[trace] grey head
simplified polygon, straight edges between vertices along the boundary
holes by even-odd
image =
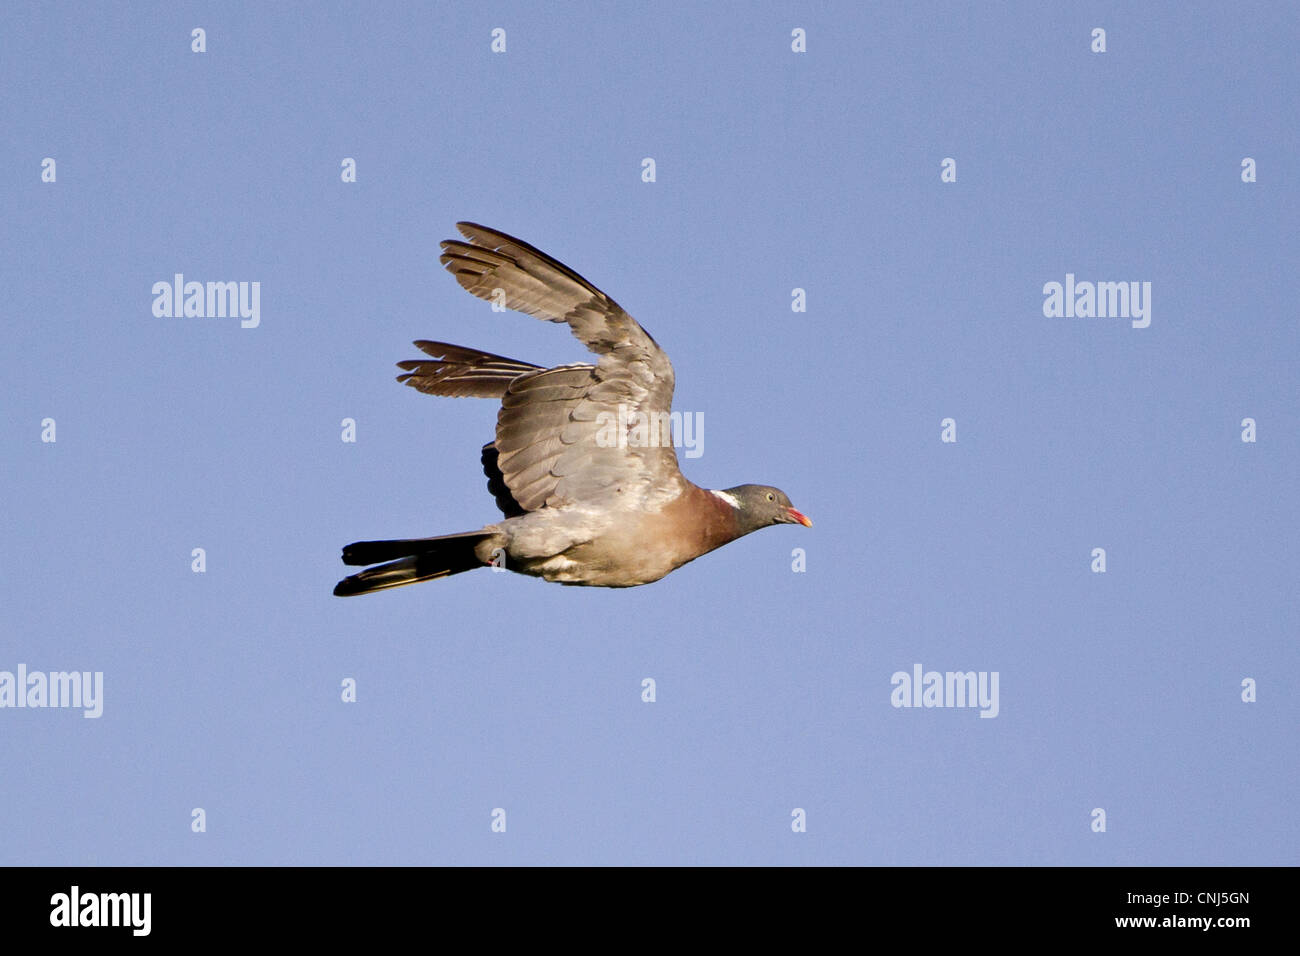
[[[786,494],[775,487],[751,484],[746,484],[727,489],[719,493],[729,504],[734,503],[737,529],[741,535],[772,525],[788,523],[812,527],[812,520],[794,508]]]

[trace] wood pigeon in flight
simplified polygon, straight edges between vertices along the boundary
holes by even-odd
[[[400,362],[398,381],[433,395],[500,399],[495,439],[482,448],[482,466],[504,519],[475,531],[426,538],[356,542],[343,548],[343,561],[350,565],[376,565],[338,582],[333,594],[346,597],[447,576],[491,565],[569,585],[631,587],[653,582],[686,563],[755,530],[777,524],[812,524],[778,488],[747,484],[723,490],[704,490],[682,476],[668,425],[675,377],[667,355],[647,332],[615,302],[575,272],[525,242],[484,226],[462,221],[457,227],[466,240],[444,240],[440,260],[466,290],[481,298],[548,321],[565,323],[597,358],[594,364],[569,364],[550,369],[471,349],[426,340],[415,343],[429,358]],[[646,423],[664,425],[656,438]]]

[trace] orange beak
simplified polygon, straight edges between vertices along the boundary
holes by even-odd
[[[788,516],[794,521],[806,527],[811,527],[813,523],[808,517],[792,507],[788,509]]]

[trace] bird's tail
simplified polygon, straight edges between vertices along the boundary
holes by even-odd
[[[339,581],[333,592],[336,596],[348,596],[372,592],[452,575],[484,566],[475,549],[479,544],[493,535],[492,531],[477,531],[428,538],[357,542],[343,548],[343,562],[358,566],[387,561]]]

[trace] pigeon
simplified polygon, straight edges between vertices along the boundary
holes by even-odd
[[[495,439],[482,447],[481,466],[503,519],[475,531],[421,538],[354,542],[343,549],[344,564],[369,567],[338,582],[334,595],[365,594],[490,566],[569,585],[623,588],[653,583],[684,564],[758,529],[781,524],[813,525],[779,488],[749,483],[719,491],[699,488],[680,473],[669,421],[675,378],[668,356],[645,330],[613,300],[573,270],[525,242],[477,223],[457,223],[464,240],[444,240],[440,261],[465,289],[478,297],[547,321],[566,324],[597,360],[548,368],[469,348],[423,340],[414,343],[427,357],[399,362],[399,382],[431,395],[499,399]]]

